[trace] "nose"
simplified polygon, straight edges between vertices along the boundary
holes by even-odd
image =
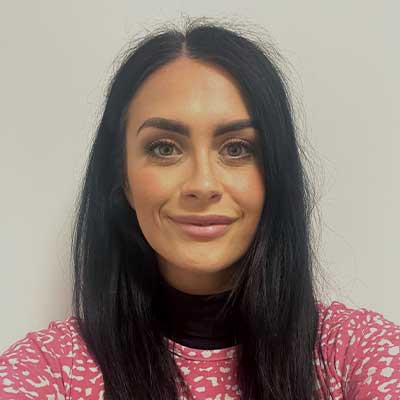
[[[215,198],[219,198],[222,194],[221,184],[213,165],[210,161],[208,154],[204,153],[198,156],[192,163],[193,166],[189,172],[189,178],[186,179],[182,187],[182,193],[185,197],[196,198],[200,200],[207,200]]]

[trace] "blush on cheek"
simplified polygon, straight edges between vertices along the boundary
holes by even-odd
[[[134,195],[134,198],[144,198],[146,202],[158,199],[162,199],[166,195],[171,192],[173,185],[173,180],[171,176],[167,176],[158,170],[152,169],[154,170],[148,169],[150,170],[143,170],[139,171],[131,178]]]
[[[248,200],[248,194],[251,193],[252,195],[251,197],[255,203],[259,203],[261,198],[262,200],[264,196],[264,184],[260,175],[258,174],[253,174],[249,175],[240,176],[242,175],[237,175],[235,179],[231,185],[232,189],[237,195],[242,197],[245,196]]]

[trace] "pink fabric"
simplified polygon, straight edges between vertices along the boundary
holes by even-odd
[[[400,399],[400,327],[387,320],[379,313],[364,309],[351,309],[336,301],[327,306],[319,302],[319,321],[318,338],[314,353],[314,364],[318,379],[315,385],[315,399],[323,399],[321,386],[328,388],[332,399],[394,400]],[[0,399],[36,399],[57,400],[102,399],[104,395],[104,385],[100,369],[95,363],[88,352],[85,344],[78,332],[76,318],[71,316],[61,321],[51,321],[47,328],[34,332],[30,332],[22,339],[11,345],[0,357]],[[189,386],[194,399],[232,400],[240,399],[236,373],[236,346],[222,349],[206,350],[188,348],[169,339],[169,348]],[[181,393],[180,400],[187,399],[186,393]]]

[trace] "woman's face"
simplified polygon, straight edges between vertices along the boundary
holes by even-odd
[[[260,166],[255,154],[256,148],[257,131],[251,126],[235,131],[231,129],[222,134],[213,134],[217,126],[240,120],[249,120],[250,116],[234,80],[220,68],[183,57],[160,68],[147,78],[136,93],[129,106],[126,136],[127,181],[125,191],[128,201],[136,213],[140,227],[146,239],[157,254],[160,272],[168,283],[182,291],[192,294],[207,294],[216,293],[229,289],[228,283],[234,271],[233,263],[243,256],[253,239],[263,206],[264,198],[264,187]],[[223,235],[213,238],[197,237],[187,233],[169,217],[193,215],[205,215],[216,214],[235,218]],[[151,123],[143,124],[151,118],[161,118],[175,121],[168,127],[151,126]],[[187,136],[177,132],[176,124],[187,126]],[[155,147],[148,146],[157,139],[165,142],[154,143]]]

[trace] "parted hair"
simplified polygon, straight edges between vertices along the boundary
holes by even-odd
[[[303,161],[286,78],[276,62],[278,52],[265,41],[250,39],[246,34],[225,24],[195,18],[180,29],[166,25],[147,34],[128,49],[109,84],[103,109],[91,147],[77,202],[71,246],[74,281],[72,304],[82,336],[103,374],[106,400],[167,400],[178,399],[178,384],[184,385],[183,379],[159,327],[155,301],[160,279],[155,252],[142,234],[135,212],[130,206],[124,194],[126,171],[124,151],[128,105],[143,81],[160,67],[180,57],[185,57],[225,68],[237,82],[252,118],[257,124],[260,147],[260,161],[266,193],[266,199],[253,241],[238,263],[231,292],[223,311],[236,309],[238,325],[238,383],[242,398],[248,400],[302,400],[311,399],[315,382],[313,352],[316,340],[318,317],[314,284],[314,260],[311,230],[311,216],[314,203],[313,191]]]

